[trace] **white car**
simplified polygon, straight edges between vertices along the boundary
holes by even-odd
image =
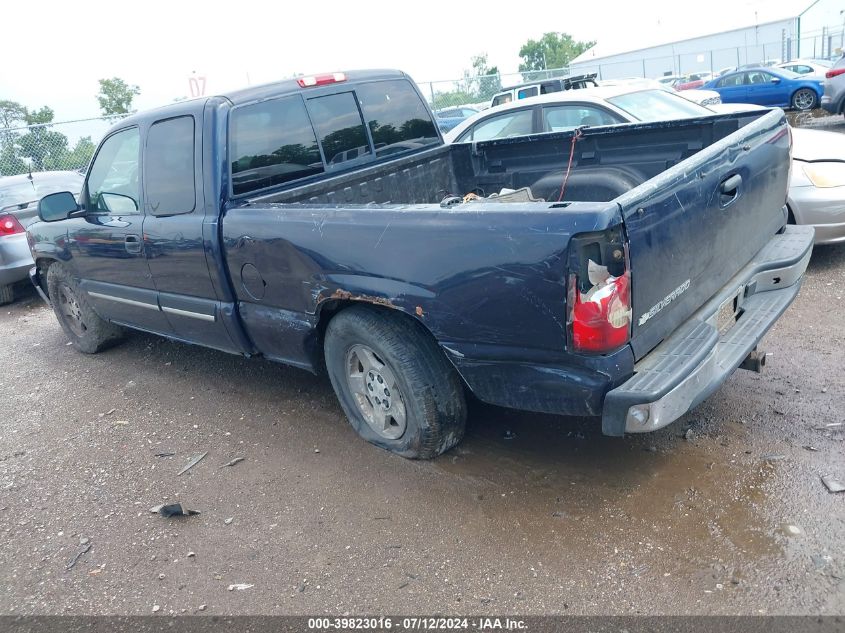
[[[722,103],[720,94],[716,91],[699,89],[692,89],[681,91],[675,91],[670,83],[647,79],[637,78],[630,79],[608,80],[603,80],[599,82],[599,86],[623,86],[634,87],[642,89],[649,88],[662,89],[679,95],[700,105],[708,106]]]
[[[690,101],[677,93],[656,88],[641,88],[629,85],[617,85],[543,95],[494,108],[468,118],[443,137],[447,143],[482,141],[547,132],[558,132],[584,127],[671,120],[766,108],[748,104],[720,104],[704,107]],[[845,242],[845,146],[839,133],[793,128],[793,162],[787,201],[791,222],[815,226],[817,244]]]
[[[826,60],[806,59],[799,59],[775,65],[775,68],[781,68],[789,70],[798,74],[817,75],[824,76],[832,67],[834,63]]]

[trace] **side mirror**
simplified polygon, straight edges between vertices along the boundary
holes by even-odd
[[[779,84],[781,81],[781,79],[776,77],[774,77],[771,79],[771,83],[774,84]]]
[[[72,193],[68,192],[58,192],[46,196],[41,199],[38,204],[38,214],[40,219],[45,222],[53,222],[63,220],[69,218],[72,213],[79,211],[79,207]]]

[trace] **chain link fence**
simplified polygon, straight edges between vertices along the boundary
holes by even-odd
[[[85,171],[99,141],[111,125],[122,118],[121,116],[109,116],[63,122],[53,122],[28,126],[0,128],[0,176],[6,176],[41,171]]]

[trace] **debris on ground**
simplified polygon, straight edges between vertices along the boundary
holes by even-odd
[[[223,520],[225,525],[229,525],[233,522],[234,518],[235,517],[229,517]]]
[[[198,611],[205,611],[208,605],[202,604],[198,606]]]
[[[208,452],[206,452],[196,455],[177,473],[177,476],[180,476],[195,466],[203,459],[207,456]]]
[[[684,434],[684,439],[688,441],[692,441],[694,438],[694,432],[692,428],[688,428]]]
[[[845,491],[845,486],[839,481],[829,476],[823,476],[821,479],[824,484],[831,493],[836,493],[840,492]]]
[[[238,583],[228,585],[228,591],[241,590],[245,590],[254,587],[254,584]]]
[[[176,453],[174,452],[160,452],[153,455],[156,457],[171,457],[176,455]]]
[[[788,535],[792,535],[794,536],[802,534],[801,528],[796,525],[788,524],[784,526],[784,530]]]
[[[819,449],[811,445],[807,445],[803,446],[803,448],[809,451],[813,452],[817,452]]]
[[[148,510],[152,513],[157,513],[164,517],[182,516],[199,515],[199,511],[183,508],[182,503],[177,503],[173,504],[162,504],[153,507]]]
[[[160,609],[161,608],[160,605],[153,605],[152,610],[153,613],[157,613]]]
[[[76,553],[68,562],[66,566],[66,571],[68,571],[74,567],[80,558],[92,548],[92,544],[88,541],[80,544],[79,548]]]
[[[189,558],[196,557],[196,553],[192,551],[189,551],[186,556],[187,557]]]
[[[779,461],[784,459],[787,457],[783,454],[763,454],[762,457],[763,461],[770,462]]]
[[[245,461],[246,457],[241,457],[239,456],[222,465],[221,468],[230,467],[231,467],[243,461]]]

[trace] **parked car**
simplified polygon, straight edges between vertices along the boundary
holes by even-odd
[[[683,91],[695,89],[699,89],[708,81],[713,77],[712,73],[693,73],[682,78],[672,84],[672,87],[677,91]]]
[[[548,93],[598,86],[596,79],[597,73],[583,74],[529,82],[508,88],[494,95],[490,103],[490,107],[496,106]]]
[[[102,139],[78,203],[71,193],[55,193],[39,201],[40,219],[26,231],[36,264],[31,274],[35,287],[47,297],[66,336],[80,352],[94,353],[118,341],[125,326],[246,356],[261,356],[328,375],[349,422],[366,440],[407,457],[430,458],[456,445],[463,436],[466,413],[465,387],[483,401],[513,408],[569,415],[601,416],[605,435],[652,431],[668,424],[716,390],[738,367],[761,369],[760,340],[797,295],[812,248],[812,228],[784,226],[790,143],[785,115],[778,110],[670,122],[585,131],[574,144],[572,132],[480,144],[444,145],[417,85],[399,71],[359,71],[296,79],[169,105],[122,119]],[[527,187],[545,201],[507,197],[513,187]],[[255,179],[236,178],[278,163],[286,168]],[[637,109],[639,95],[619,95],[618,110]],[[358,147],[356,158],[329,165],[327,158]],[[652,106],[674,96],[656,90]],[[409,143],[399,154],[387,153],[393,143]]]
[[[782,68],[800,75],[806,74],[824,76],[827,71],[833,66],[833,62],[827,60],[815,59],[799,59],[775,65],[775,68]]]
[[[670,86],[684,78],[682,75],[666,75],[656,78],[656,82]]]
[[[821,107],[832,114],[841,114],[845,113],[845,57],[843,55],[825,75],[824,89],[824,93],[821,100]]]
[[[564,131],[577,127],[678,119],[682,118],[709,116],[714,113],[731,113],[767,110],[762,106],[747,104],[712,104],[704,108],[688,102],[678,93],[668,92],[663,95],[659,89],[629,83],[618,86],[545,96],[506,106],[474,116],[445,136],[446,142],[467,142],[554,131]],[[792,132],[794,141],[792,170],[788,196],[789,222],[814,226],[818,245],[845,241],[845,161],[845,146],[839,133],[794,128]]]
[[[439,118],[466,118],[475,114],[480,110],[477,109],[464,106],[460,107],[456,107],[440,109],[435,111],[435,115]]]
[[[25,228],[37,218],[37,204],[40,198],[51,193],[63,191],[70,191],[76,195],[80,192],[83,178],[79,173],[67,171],[52,171],[0,177],[0,306],[14,300],[14,284],[27,278],[33,263],[25,236]]]
[[[723,103],[749,103],[766,106],[775,106],[800,110],[811,110],[819,105],[823,91],[823,78],[813,75],[800,75],[784,69],[772,68],[754,68],[754,69],[734,71],[704,84],[703,88],[719,92]]]

